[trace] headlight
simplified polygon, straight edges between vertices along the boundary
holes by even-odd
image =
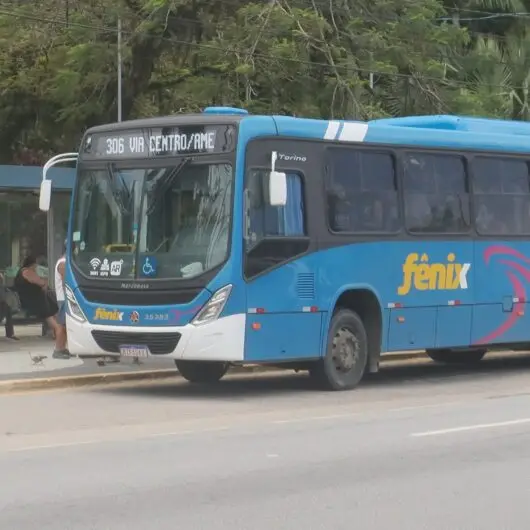
[[[86,318],[74,295],[73,291],[67,286],[65,286],[65,291],[69,315],[76,320],[80,322],[86,321]]]
[[[201,325],[216,320],[221,313],[231,293],[232,285],[227,285],[214,293],[210,299],[195,317],[192,321],[192,324],[197,325]]]

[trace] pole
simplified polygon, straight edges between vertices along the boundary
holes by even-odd
[[[122,36],[122,25],[121,18],[118,18],[118,32],[117,36],[118,40],[117,51],[117,96],[118,118],[118,122],[122,122],[122,52],[121,48]]]

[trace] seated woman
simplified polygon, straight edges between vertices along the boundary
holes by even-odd
[[[53,357],[62,359],[69,358],[70,355],[68,351],[57,346],[65,343],[64,331],[62,326],[59,325],[55,317],[58,311],[58,306],[50,297],[47,292],[48,285],[46,281],[39,276],[36,271],[37,263],[35,257],[29,256],[24,261],[14,280],[15,289],[18,293],[21,305],[27,312],[46,322],[53,331],[55,336],[56,346]]]

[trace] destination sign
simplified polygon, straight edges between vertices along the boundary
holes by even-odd
[[[206,125],[196,126],[188,126],[170,127],[101,133],[90,135],[85,138],[82,154],[83,158],[107,158],[111,159],[144,158],[155,158],[167,156],[224,153],[234,150],[235,132],[234,127],[230,125]]]

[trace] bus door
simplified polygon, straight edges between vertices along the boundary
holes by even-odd
[[[320,351],[322,312],[314,311],[316,291],[316,270],[311,264],[312,255],[305,255],[311,246],[310,231],[305,210],[307,202],[307,181],[301,171],[280,169],[287,172],[287,202],[285,206],[271,206],[268,202],[268,174],[270,170],[249,168],[246,175],[245,202],[246,231],[245,238],[244,274],[247,285],[247,323],[245,351],[247,360],[273,361],[319,357]]]

